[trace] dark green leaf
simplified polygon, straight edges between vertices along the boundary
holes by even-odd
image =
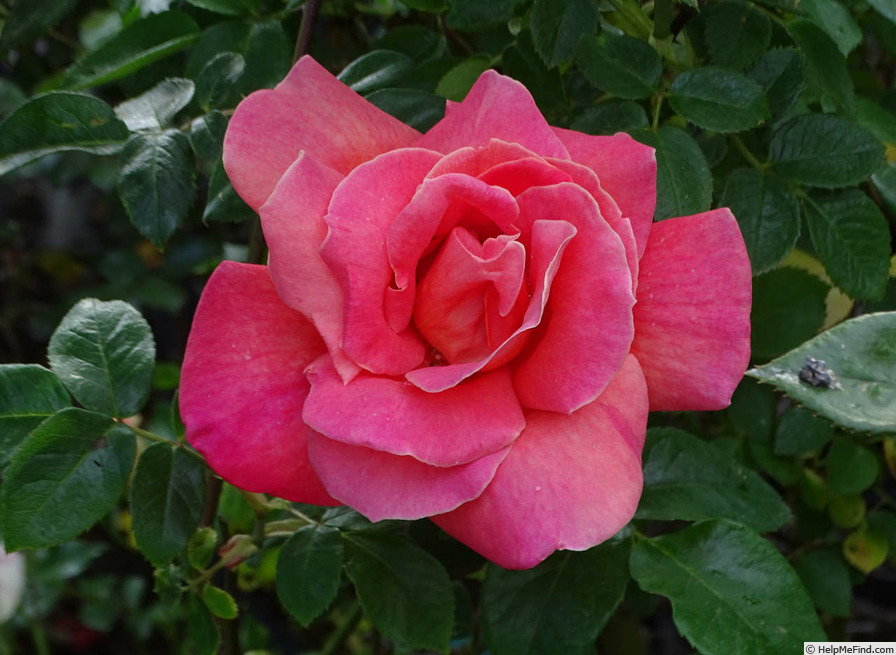
[[[712,61],[718,65],[734,69],[741,70],[754,63],[767,48],[771,39],[771,22],[764,13],[751,4],[737,0],[723,0],[706,19],[705,39]]]
[[[485,641],[494,655],[574,655],[593,652],[593,642],[622,599],[628,580],[627,564],[630,548],[628,541],[606,543],[584,552],[568,552],[556,553],[533,569],[522,571],[508,571],[490,564],[482,590],[481,611]]]
[[[672,603],[674,621],[681,634],[700,652],[733,655],[772,655],[801,650],[803,641],[825,641],[826,637],[798,576],[774,546],[747,527],[725,521],[709,521],[689,527],[672,534],[638,541],[632,549],[631,572],[643,590],[667,596]]]
[[[536,52],[527,32],[520,35],[514,44],[504,50],[502,56],[503,69],[505,74],[523,83],[530,92],[539,108],[544,112],[549,111],[562,105],[565,99],[563,82],[559,68],[549,69]]]
[[[733,424],[737,430],[744,433],[753,441],[770,443],[776,415],[777,396],[769,387],[762,385],[750,378],[745,377],[739,384],[732,397],[731,405],[728,410],[729,415]]]
[[[830,490],[834,493],[842,496],[861,493],[873,484],[878,475],[880,468],[877,458],[872,451],[847,439],[836,439],[828,451],[826,461],[827,480]]]
[[[186,0],[189,4],[220,14],[230,16],[243,16],[249,14],[254,14],[258,9],[260,4],[259,0]]]
[[[737,132],[753,128],[769,116],[768,104],[762,88],[750,78],[735,72],[713,67],[701,67],[687,70],[676,76],[671,85],[670,105],[679,114],[699,127],[718,132]]]
[[[207,607],[196,595],[191,594],[187,603],[187,610],[188,644],[189,652],[198,655],[216,655],[219,651],[221,638],[219,629]]]
[[[799,455],[806,455],[818,451],[833,438],[834,431],[831,422],[807,410],[797,406],[792,406],[783,416],[780,420],[776,432],[774,450],[776,454],[788,456]]]
[[[889,543],[888,550],[891,561],[896,561],[896,513],[884,509],[876,508],[867,515],[868,529],[883,537]]]
[[[804,204],[807,222],[814,247],[833,282],[845,293],[853,298],[865,300],[881,299],[885,291],[888,275],[890,253],[889,240],[889,230],[886,220],[872,200],[856,188],[832,192],[814,192],[805,198]]]
[[[632,135],[641,142],[656,149],[657,171],[657,203],[653,220],[664,220],[672,217],[693,215],[708,210],[712,199],[712,176],[705,158],[698,144],[682,130],[666,125],[656,132],[638,131]]]
[[[182,12],[168,11],[141,19],[127,26],[117,35],[77,60],[63,75],[59,82],[60,87],[75,90],[101,85],[127,76],[152,63],[190,46],[199,39],[199,29],[194,20]]]
[[[585,35],[593,34],[597,27],[597,15],[596,6],[589,0],[535,0],[530,16],[530,27],[535,49],[544,62],[551,68],[572,58],[579,39]]]
[[[822,29],[836,44],[841,53],[846,56],[862,41],[862,31],[848,10],[841,4],[835,0],[802,0],[800,6],[807,13],[814,23]]]
[[[445,38],[442,34],[419,25],[404,25],[388,31],[375,43],[376,49],[396,51],[411,57],[414,61],[420,63],[443,55],[446,47]]]
[[[479,0],[448,0],[449,9],[446,19],[448,26],[461,31],[476,32],[499,23],[508,21],[513,15],[514,11],[518,5],[522,4],[523,0],[493,0],[489,2],[483,2]]]
[[[408,647],[447,651],[453,622],[453,590],[447,574],[439,561],[412,543],[391,534],[346,534],[346,573],[355,585],[360,603],[369,619],[381,632]]]
[[[845,59],[834,41],[820,28],[810,21],[800,19],[788,23],[787,30],[799,47],[806,62],[810,80],[840,108],[846,115],[852,115],[855,109],[853,84],[848,72]]]
[[[208,198],[203,214],[203,222],[239,222],[254,219],[257,215],[239,196],[233,188],[224,170],[223,163],[219,160],[212,172],[208,187]]]
[[[736,218],[744,238],[754,275],[762,273],[772,268],[788,254],[795,244],[800,231],[799,201],[788,185],[777,177],[762,174],[751,167],[733,170],[726,181],[720,205],[729,207]]]
[[[403,0],[402,4],[414,10],[436,13],[443,11],[449,7],[449,0]]]
[[[896,23],[896,0],[868,0],[868,4],[884,17],[893,23]]]
[[[133,135],[122,152],[118,184],[118,193],[132,222],[139,231],[159,248],[163,247],[168,238],[181,223],[191,207],[195,193],[193,164],[189,138],[176,128],[165,131]]]
[[[793,565],[815,605],[823,612],[836,616],[848,616],[852,600],[852,587],[848,568],[838,548],[832,547],[806,551],[794,560]]]
[[[195,119],[191,124],[190,138],[195,154],[199,157],[208,161],[214,161],[220,158],[223,150],[223,141],[229,119],[219,111],[214,110]]]
[[[95,299],[84,299],[77,303],[62,320],[51,338],[48,351],[50,366],[72,395],[86,408],[121,418],[128,417],[139,411],[149,392],[155,357],[155,347],[151,330],[139,312],[126,303],[119,301],[102,302]]]
[[[61,410],[34,429],[17,450],[4,474],[3,484],[0,488],[0,505],[3,524],[3,536],[8,549],[47,547],[67,541],[89,528],[111,509],[122,493],[131,471],[136,451],[135,439],[130,430],[113,422],[110,417],[75,408]]]
[[[837,325],[783,356],[765,365],[748,371],[748,375],[775,386],[801,404],[841,425],[855,429],[876,432],[896,432],[896,311],[861,316]],[[823,362],[823,371],[833,376],[830,384],[814,384],[800,380],[800,371],[806,368],[808,356]]]
[[[572,123],[571,128],[577,131],[595,135],[610,135],[623,131],[629,131],[648,126],[648,120],[645,110],[637,103],[631,101],[619,100],[605,103],[587,110],[577,117]]]
[[[20,107],[0,124],[0,176],[46,155],[66,151],[77,150],[98,154],[111,154],[120,150],[128,136],[128,128],[123,122],[117,119],[111,107],[98,99],[77,93],[55,92],[35,97]]]
[[[896,145],[896,115],[879,104],[865,97],[856,96],[857,122],[871,133],[883,143]]]
[[[191,566],[197,570],[201,571],[206,569],[210,564],[216,547],[218,542],[218,535],[216,530],[211,527],[205,527],[197,530],[190,537],[187,543],[187,558]]]
[[[168,125],[178,112],[186,106],[193,97],[195,87],[193,81],[183,78],[167,78],[148,91],[136,97],[121,103],[115,107],[115,113],[128,127],[131,131],[148,130],[158,130]]]
[[[415,89],[400,89],[391,88],[375,91],[366,97],[367,100],[389,114],[421,132],[425,132],[443,118],[445,113],[445,98],[429,92]]]
[[[130,504],[133,520],[133,528],[138,546],[143,554],[156,566],[166,563],[184,548],[198,525],[205,499],[203,466],[199,461],[179,448],[163,443],[156,443],[147,448],[140,456],[130,494]]]
[[[211,59],[203,68],[196,80],[197,99],[201,107],[207,112],[212,108],[232,108],[240,101],[239,82],[244,73],[245,67],[245,61],[240,54],[232,52],[222,52]]]
[[[387,87],[400,85],[402,81],[414,67],[413,59],[402,53],[385,50],[373,50],[350,63],[338,76],[339,80],[360,94],[366,94]]]
[[[276,576],[277,595],[284,608],[303,625],[307,626],[318,616],[325,611],[336,597],[340,581],[343,561],[343,544],[338,530],[325,526],[310,525],[299,529],[283,545],[278,556]]]
[[[753,471],[730,459],[713,446],[684,431],[667,429],[651,449],[644,464],[644,487],[636,518],[667,520],[701,520],[715,518],[726,518],[748,525],[761,532],[776,530],[789,518],[790,511],[774,490]]]
[[[0,78],[0,119],[5,117],[19,107],[26,103],[29,98],[19,85],[8,79]]]
[[[203,587],[202,594],[202,599],[205,605],[212,614],[219,618],[227,620],[235,619],[238,615],[239,611],[235,599],[227,592],[211,584],[207,584]]]
[[[57,411],[70,406],[70,397],[54,373],[37,364],[10,364],[0,366],[0,469],[6,464],[15,449],[29,433],[45,419]]]
[[[881,199],[886,209],[891,213],[896,214],[896,162],[890,162],[872,175],[871,180]]]
[[[794,268],[780,268],[764,274],[754,279],[753,304],[751,319],[752,330],[751,339],[753,359],[768,360],[781,354],[810,338],[822,327],[826,313],[825,300],[830,287],[810,273]]]
[[[643,41],[632,37],[605,32],[599,36],[586,37],[581,40],[576,51],[575,60],[587,80],[599,89],[626,99],[640,99],[650,97],[658,84],[663,69],[661,60],[655,49]]]
[[[16,0],[5,19],[0,40],[0,52],[21,47],[26,45],[52,28],[73,9],[76,4],[77,0]]]
[[[454,101],[461,101],[467,94],[472,86],[481,74],[490,67],[490,58],[485,55],[475,55],[457,64],[441,78],[435,90],[436,94]]]
[[[763,55],[749,73],[749,77],[757,82],[764,89],[768,102],[770,111],[773,117],[778,118],[785,116],[792,108],[806,85],[805,61],[797,48],[784,48],[769,51]]]
[[[820,114],[809,114],[793,118],[778,126],[773,133],[769,147],[769,158],[775,165],[775,170],[785,177],[789,177],[810,186],[834,188],[854,185],[867,179],[883,163],[884,147],[872,134],[855,124],[832,115]]]

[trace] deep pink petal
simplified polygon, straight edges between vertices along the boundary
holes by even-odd
[[[478,177],[492,167],[508,162],[538,156],[530,150],[516,143],[510,143],[496,139],[490,139],[486,145],[482,146],[461,148],[448,153],[431,171],[428,177],[436,177],[450,173],[459,173],[474,177]]]
[[[527,158],[497,164],[481,174],[478,178],[491,185],[503,187],[516,196],[532,186],[546,186],[571,181],[571,177],[558,168],[551,165],[541,158]]]
[[[727,405],[748,364],[750,347],[751,269],[744,243],[735,218],[726,207],[693,216],[665,220],[653,226],[641,266],[637,304],[634,311],[636,330],[632,351],[641,362],[648,385],[651,410],[716,410]]]
[[[303,373],[305,366],[327,350],[311,324],[301,314],[283,304],[265,267],[224,261],[211,276],[200,299],[187,345],[181,377],[179,404],[189,442],[204,455],[212,469],[232,484],[248,491],[268,493],[298,502],[327,505],[336,503],[325,490],[310,464],[307,449],[308,428],[300,417],[310,387]]]
[[[324,165],[345,175],[358,165],[384,152],[414,144],[420,137],[419,133],[369,103],[340,82],[309,56],[299,60],[285,79],[274,90],[260,90],[250,95],[239,104],[229,124],[224,143],[224,165],[234,187],[243,199],[256,210],[265,202],[279,179],[302,150]]]
[[[521,218],[534,221],[562,218],[572,223],[579,232],[567,248],[551,289],[548,315],[537,345],[520,360],[514,379],[517,395],[525,408],[569,413],[596,399],[625,361],[634,333],[632,284],[623,241],[600,215],[597,204],[588,192],[576,185],[565,183],[550,187],[533,187],[518,197]]]
[[[333,192],[344,176],[318,163],[303,153],[281,178],[268,200],[259,210],[266,242],[269,248],[269,271],[279,294],[287,305],[299,311],[312,321],[324,340],[336,366],[344,380],[350,380],[361,369],[342,351],[343,331],[343,299],[341,287],[319,254],[320,247],[327,235],[327,226],[324,219]]]
[[[398,456],[360,446],[353,446],[330,439],[312,431],[309,440],[309,455],[318,474],[333,497],[348,505],[373,521],[388,519],[417,519],[452,510],[479,495],[492,479],[497,468],[506,455],[509,447],[462,465],[445,468],[431,466],[409,456]]]
[[[348,384],[343,384],[326,356],[308,367],[306,374],[312,388],[304,407],[304,420],[316,431],[333,440],[399,455],[409,455],[422,462],[439,467],[451,467],[466,463],[504,448],[519,434],[525,425],[522,410],[515,396],[509,372],[503,369],[484,374],[439,394],[426,393],[399,379],[386,378],[362,373]]]
[[[555,134],[561,139],[568,150],[571,159],[592,169],[597,175],[604,190],[608,192],[620,208],[622,215],[630,220],[638,248],[639,257],[643,255],[652,221],[656,202],[656,162],[654,149],[637,142],[624,132],[609,136],[594,136],[560,128],[553,128]]]
[[[479,497],[453,511],[432,518],[441,528],[503,568],[518,569],[533,567],[557,549],[585,550],[611,537],[629,521],[635,511],[642,489],[641,452],[645,435],[648,409],[646,385],[637,360],[630,355],[621,369],[598,399],[570,415],[535,411],[526,412],[526,428],[514,443],[491,483]]]
[[[560,138],[554,134],[539,111],[528,90],[518,82],[490,70],[483,73],[460,104],[447,106],[445,117],[425,134],[418,143],[419,147],[429,148],[446,154],[467,146],[486,146],[492,138],[519,144],[541,156],[568,158],[567,152]]]
[[[389,375],[400,375],[423,363],[425,345],[413,330],[394,330],[395,319],[389,320],[387,313],[395,313],[395,309],[386,310],[386,297],[393,280],[393,273],[386,247],[387,234],[396,218],[410,201],[428,172],[440,157],[435,152],[419,149],[408,148],[384,154],[356,168],[336,188],[326,217],[329,233],[320,250],[321,257],[333,273],[342,290],[344,301],[344,317],[343,348],[346,354],[360,366],[371,372]]]

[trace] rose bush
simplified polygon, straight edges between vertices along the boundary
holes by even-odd
[[[654,152],[627,135],[593,136],[548,126],[524,86],[491,70],[481,76],[462,103],[449,103],[445,118],[423,135],[375,108],[306,56],[275,89],[256,92],[242,102],[230,121],[224,145],[224,165],[238,193],[259,213],[270,252],[268,267],[224,261],[210,278],[198,305],[183,367],[180,406],[189,440],[224,479],[238,487],[307,503],[350,506],[371,519],[429,517],[443,529],[504,568],[532,567],[557,549],[585,550],[616,533],[635,512],[642,485],[640,458],[649,410],[707,410],[725,407],[748,362],[751,277],[747,254],[735,220],[727,208],[652,224],[657,182]]]

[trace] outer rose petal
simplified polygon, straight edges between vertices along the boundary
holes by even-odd
[[[750,347],[751,269],[741,233],[730,210],[724,208],[692,216],[667,220],[654,224],[640,267],[638,302],[634,311],[636,333],[632,351],[641,362],[648,385],[651,411],[716,410],[726,406],[748,363]]]
[[[464,503],[479,496],[492,479],[497,468],[508,452],[509,447],[459,466],[443,468],[428,465],[408,456],[399,456],[359,446],[353,446],[329,439],[312,430],[309,440],[309,454],[315,469],[332,495],[373,521],[391,518],[413,520],[452,510]]]
[[[560,138],[554,135],[525,86],[492,70],[483,73],[460,104],[448,104],[445,117],[427,132],[416,145],[425,148],[433,149],[446,154],[467,146],[485,146],[493,139],[519,144],[539,155],[569,159],[568,153]]]
[[[209,278],[195,315],[182,370],[179,402],[188,441],[207,458],[210,466],[230,483],[248,491],[263,492],[299,502],[328,505],[336,504],[323,487],[310,464],[307,449],[308,426],[301,419],[302,408],[310,387],[303,374],[304,367],[327,350],[311,324],[300,314],[286,306],[279,297],[265,267],[224,261]]]
[[[503,568],[520,569],[533,567],[557,549],[585,550],[609,538],[628,522],[635,511],[642,490],[641,452],[645,435],[648,409],[646,385],[637,360],[630,355],[617,375],[597,400],[570,415],[536,411],[526,412],[527,427],[515,442],[491,483],[478,498],[449,513],[433,517],[433,521],[450,534]]]
[[[292,69],[286,78],[274,90],[260,90],[250,95],[239,104],[230,122],[225,136],[223,157],[225,168],[237,192],[256,211],[267,199],[280,177],[303,149],[321,163],[343,174],[384,152],[411,145],[420,137],[419,133],[369,103],[339,81],[309,56],[304,56]]]
[[[630,220],[638,248],[639,257],[643,254],[651,227],[656,201],[656,179],[657,171],[655,153],[653,149],[637,142],[624,132],[610,136],[594,136],[556,127],[552,130],[561,139],[568,150],[571,159],[594,170],[600,181],[601,186],[615,200],[623,215]]]
[[[466,463],[505,448],[525,427],[523,413],[514,393],[509,371],[501,369],[485,374],[438,394],[429,394],[401,380],[363,374],[344,385],[325,356],[305,370],[312,388],[304,407],[303,418],[314,430],[331,439],[351,445],[364,446],[396,455],[409,455],[432,466],[451,467]]]

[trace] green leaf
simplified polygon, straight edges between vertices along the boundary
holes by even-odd
[[[868,0],[868,4],[881,15],[891,22],[896,24],[896,0]]]
[[[508,21],[512,17],[517,6],[522,4],[524,0],[492,0],[486,3],[479,0],[448,0],[449,9],[446,19],[447,24],[450,28],[466,32],[477,32],[499,23]]]
[[[259,0],[187,0],[188,4],[219,14],[229,16],[242,16],[255,13],[258,9],[260,5]]]
[[[68,390],[84,407],[120,418],[128,417],[139,411],[149,392],[155,357],[155,347],[150,327],[136,309],[121,301],[104,302],[94,299],[83,299],[76,304],[63,319],[52,336],[48,348],[50,366]]]
[[[718,132],[737,132],[750,129],[769,117],[768,104],[762,89],[756,82],[741,74],[716,67],[701,67],[687,70],[676,76],[671,85],[670,105],[679,114],[699,127]]]
[[[817,88],[830,97],[841,110],[848,115],[852,115],[855,110],[853,84],[849,74],[844,56],[839,50],[837,44],[820,28],[810,21],[800,19],[787,23],[787,31],[799,47],[805,59],[810,79]]]
[[[201,571],[206,569],[210,564],[216,547],[218,542],[218,533],[213,527],[205,527],[197,530],[190,536],[187,545],[187,558],[191,566],[195,569]]]
[[[454,595],[450,580],[441,563],[425,551],[408,541],[390,534],[348,534],[343,535],[346,541],[346,573],[355,585],[360,603],[369,619],[381,632],[408,647],[435,650],[447,653],[452,629]]]
[[[628,131],[648,127],[648,120],[645,110],[638,104],[632,101],[620,100],[607,102],[596,107],[590,108],[575,118],[571,125],[573,130],[595,135],[610,135],[623,131]]]
[[[849,615],[852,598],[852,586],[848,568],[838,548],[828,547],[804,552],[793,561],[793,565],[801,579],[810,597],[818,609],[828,614],[845,617]]]
[[[116,118],[113,109],[99,99],[77,93],[55,92],[35,97],[17,109],[0,124],[0,176],[46,155],[67,151],[77,150],[98,154],[111,154],[120,150],[128,136],[128,127]]]
[[[308,626],[314,619],[326,610],[336,597],[340,583],[343,560],[343,544],[338,530],[326,526],[311,525],[298,529],[283,545],[277,559],[276,582],[277,596],[285,609],[304,626]]]
[[[445,98],[430,92],[416,89],[405,89],[389,88],[376,91],[365,97],[369,102],[408,125],[422,132],[427,131],[440,120],[444,117],[446,104]]]
[[[830,421],[815,415],[809,411],[797,406],[792,406],[779,421],[775,436],[774,452],[779,455],[789,456],[810,454],[819,450],[833,438],[834,432],[833,426]]]
[[[2,27],[2,37],[0,37],[0,51],[4,51],[19,48],[26,45],[52,28],[70,12],[76,4],[77,0],[15,0]]]
[[[862,41],[862,31],[848,10],[841,4],[835,0],[802,0],[800,7],[810,16],[813,22],[825,32],[836,44],[841,53],[846,56]]]
[[[633,547],[630,565],[633,576],[644,590],[668,597],[672,604],[674,621],[681,634],[700,652],[733,655],[776,655],[787,652],[800,652],[803,641],[825,641],[826,637],[798,576],[774,546],[747,527],[725,521],[708,521],[659,537],[639,540]]]
[[[49,418],[31,432],[14,455],[4,474],[3,484],[0,488],[0,512],[3,522],[3,536],[8,550],[47,547],[67,541],[89,528],[111,509],[122,493],[131,471],[136,451],[135,437],[126,427],[115,424],[110,417],[75,408],[66,408]]]
[[[809,272],[798,269],[786,267],[768,272],[754,279],[753,303],[751,317],[751,343],[753,359],[768,360],[781,354],[812,337],[823,325],[826,313],[825,300],[830,287]]]
[[[719,205],[729,207],[737,220],[746,245],[754,276],[770,270],[788,254],[795,244],[800,232],[800,222],[799,203],[794,193],[784,181],[774,176],[764,175],[751,167],[733,170],[727,179]]]
[[[140,233],[161,249],[169,237],[182,222],[192,205],[195,193],[195,187],[192,154],[189,138],[180,130],[171,129],[161,132],[136,134],[129,140],[122,153],[118,182],[118,193],[131,220]]]
[[[375,42],[376,49],[396,51],[409,56],[418,64],[445,55],[446,43],[444,35],[431,29],[418,25],[403,25],[390,30]]]
[[[712,176],[704,155],[698,144],[682,130],[671,126],[664,126],[656,132],[638,131],[632,135],[639,141],[656,149],[657,166],[657,203],[654,215],[656,221],[679,216],[688,216],[709,210],[712,198]]]
[[[804,60],[799,50],[795,48],[782,48],[766,52],[748,74],[750,78],[756,81],[763,89],[767,98],[771,115],[775,118],[780,118],[786,115],[793,107],[806,85],[806,73]]]
[[[805,215],[814,247],[833,282],[850,297],[865,300],[881,299],[885,291],[888,277],[890,252],[888,223],[873,201],[856,188],[831,192],[813,192],[804,198]]]
[[[701,520],[715,518],[726,518],[748,525],[761,532],[773,531],[787,521],[791,512],[775,491],[753,471],[732,460],[712,445],[684,431],[673,429],[654,429],[649,432],[649,438],[658,440],[651,448],[644,463],[644,488],[635,518],[666,520]]]
[[[871,180],[882,201],[885,208],[891,213],[896,213],[896,162],[890,162],[872,175]]]
[[[836,439],[827,453],[826,462],[827,480],[830,490],[834,493],[840,495],[858,494],[864,491],[872,485],[878,476],[880,468],[877,458],[872,451],[847,439]]]
[[[44,420],[59,410],[69,407],[71,403],[69,396],[55,374],[44,367],[34,364],[10,364],[0,366],[0,469],[6,464],[13,452],[29,433]]]
[[[896,145],[896,115],[876,102],[865,97],[857,96],[856,101],[857,114],[856,118],[858,123],[870,132],[883,143]]]
[[[505,74],[521,82],[531,93],[536,103],[543,113],[556,109],[564,103],[565,97],[562,75],[559,68],[549,69],[536,52],[528,32],[524,32],[517,38],[515,43],[504,50],[502,54],[502,66]]]
[[[873,432],[896,432],[896,311],[865,315],[849,320],[826,331],[783,356],[763,366],[749,370],[747,374],[776,387],[804,406],[841,425],[854,429]],[[822,368],[833,376],[833,384],[815,386],[800,379],[799,374],[807,365],[808,356],[825,363]]]
[[[216,617],[227,620],[235,619],[238,616],[239,610],[235,600],[229,593],[209,583],[204,586],[202,590],[202,598],[203,602],[210,612]]]
[[[534,568],[523,571],[508,571],[490,564],[482,589],[481,612],[485,641],[493,655],[574,655],[593,652],[595,638],[613,614],[623,597],[628,580],[627,563],[631,545],[626,541],[607,542],[585,552],[558,552]]]
[[[474,55],[457,64],[440,79],[434,93],[453,101],[461,101],[467,94],[472,86],[482,73],[490,67],[490,58],[485,55]]]
[[[595,5],[589,0],[535,0],[531,12],[529,22],[535,49],[544,62],[551,68],[572,58],[578,41],[582,36],[592,34],[596,31],[598,18]]]
[[[383,88],[399,85],[414,67],[414,62],[412,58],[402,53],[385,50],[373,50],[355,60],[343,69],[337,78],[359,94],[366,94]]]
[[[777,126],[771,138],[769,146],[769,160],[775,164],[775,170],[783,176],[792,178],[809,186],[834,188],[854,185],[867,179],[883,162],[884,147],[875,137],[862,127],[833,115],[823,114],[809,114],[793,118]]]
[[[129,75],[152,63],[186,48],[199,39],[199,29],[195,21],[186,14],[176,11],[168,11],[135,21],[95,50],[87,53],[66,70],[59,81],[59,87],[75,90],[102,85]]]
[[[150,130],[158,130],[168,125],[175,115],[189,103],[193,96],[195,89],[194,83],[190,80],[183,78],[167,78],[151,89],[136,97],[121,103],[115,107],[115,115],[124,122],[131,131]]]
[[[658,84],[663,70],[662,62],[655,49],[643,41],[632,37],[605,32],[600,35],[581,39],[576,51],[575,61],[587,80],[599,89],[626,99],[641,99],[650,97]]]
[[[187,641],[188,652],[198,655],[216,655],[219,651],[221,637],[219,629],[207,607],[196,595],[191,594],[187,601]]]
[[[741,70],[754,63],[767,48],[771,39],[771,22],[764,13],[752,5],[741,1],[725,0],[717,5],[706,20],[706,43],[713,63],[729,68]]]
[[[213,108],[232,108],[242,99],[239,90],[239,82],[245,72],[245,61],[240,54],[232,52],[222,52],[211,59],[202,69],[196,80],[197,99],[203,110],[208,111]]]
[[[203,466],[199,461],[179,448],[163,443],[156,443],[147,448],[140,456],[130,493],[130,506],[133,519],[133,528],[139,549],[154,566],[159,566],[169,561],[184,548],[199,523],[205,500],[205,479]]]
[[[208,197],[203,214],[203,222],[240,222],[254,219],[257,215],[239,196],[234,189],[224,169],[222,161],[220,159],[211,173],[208,188]]]
[[[223,150],[223,141],[229,119],[220,111],[214,110],[195,119],[191,124],[190,134],[191,144],[195,153],[199,157],[208,161],[215,161],[221,158]]]

